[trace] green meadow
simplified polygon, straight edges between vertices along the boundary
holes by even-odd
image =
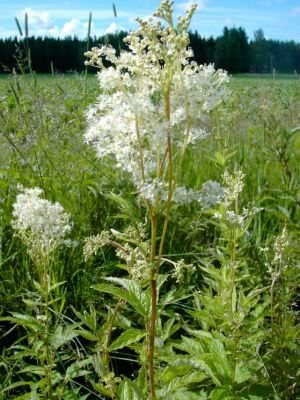
[[[86,238],[113,229],[119,233],[143,223],[146,237],[150,234],[150,223],[146,210],[126,172],[118,169],[113,158],[98,159],[93,148],[85,143],[86,109],[97,100],[99,89],[95,75],[0,75],[0,399],[51,399],[55,400],[96,399],[148,400],[147,377],[147,337],[143,329],[147,322],[147,305],[150,301],[149,286],[128,277],[127,267],[111,246],[105,246],[87,260],[83,253]],[[235,203],[235,213],[243,215],[245,209],[255,211],[247,213],[243,226],[231,226],[215,216],[221,213],[219,204],[202,207],[195,203],[173,207],[162,256],[177,265],[184,258],[185,267],[176,275],[167,263],[162,263],[159,276],[154,355],[157,399],[184,400],[268,399],[297,400],[300,395],[299,313],[300,219],[300,78],[295,75],[258,76],[247,74],[230,77],[227,98],[209,113],[210,136],[188,149],[184,155],[180,179],[186,187],[198,191],[210,180],[226,187],[225,171],[233,177],[240,171],[244,174],[243,186]],[[12,229],[12,211],[20,188],[42,188],[44,198],[62,205],[71,218],[72,228],[66,245],[57,248],[49,266],[52,282],[45,311],[37,270],[25,244]],[[42,321],[43,311],[47,316],[47,325]],[[122,241],[127,236],[120,233]]]

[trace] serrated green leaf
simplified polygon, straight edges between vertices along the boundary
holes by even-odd
[[[90,341],[97,341],[98,339],[96,335],[86,330],[82,329],[75,329],[74,332],[75,333],[79,336],[81,336],[86,339]]]
[[[84,369],[86,366],[91,364],[92,362],[92,358],[90,358],[83,360],[74,362],[74,363],[69,366],[66,371],[66,376],[65,374],[66,379],[72,379],[90,374],[91,372],[87,370]]]
[[[131,328],[124,332],[111,344],[110,349],[111,351],[123,348],[137,342],[144,337],[145,337],[146,333],[138,329]]]
[[[12,317],[6,317],[0,318],[0,321],[8,321],[24,327],[26,327],[34,331],[35,332],[41,331],[43,328],[43,326],[41,322],[35,318],[31,316],[26,314],[16,313],[12,313]]]
[[[92,286],[92,288],[101,292],[107,293],[117,297],[119,299],[125,300],[127,302],[132,306],[135,311],[144,317],[148,315],[149,303],[146,297],[146,293],[142,293],[141,289],[137,286],[136,282],[130,281],[131,280],[109,278],[110,281],[120,284],[124,287],[121,288],[111,284],[99,284]]]

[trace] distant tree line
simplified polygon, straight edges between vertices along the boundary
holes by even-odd
[[[267,73],[274,69],[278,72],[285,73],[300,73],[300,44],[293,41],[281,41],[265,38],[262,29],[255,31],[253,40],[249,40],[243,28],[229,28],[225,27],[222,35],[216,38],[203,38],[196,32],[190,32],[190,42],[193,49],[196,61],[201,64],[214,63],[217,68],[222,68],[232,73],[242,73],[246,72]],[[0,72],[10,72],[14,69],[27,71],[29,67],[35,71],[41,73],[75,71],[80,72],[85,70],[84,61],[84,52],[89,48],[103,44],[110,44],[119,51],[126,48],[123,39],[127,33],[121,32],[116,34],[110,34],[97,38],[89,38],[89,42],[73,37],[62,38],[39,37],[29,37],[24,39],[12,38],[0,39]]]

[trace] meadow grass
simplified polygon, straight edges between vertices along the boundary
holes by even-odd
[[[239,197],[239,209],[256,206],[262,210],[250,218],[245,230],[236,232],[234,240],[227,225],[212,218],[217,209],[200,209],[196,204],[176,208],[171,216],[164,256],[176,260],[183,259],[197,267],[193,272],[186,271],[178,286],[174,277],[168,277],[161,291],[160,309],[161,317],[157,335],[160,351],[156,356],[161,369],[160,387],[169,387],[166,399],[296,399],[299,394],[299,362],[297,314],[299,309],[297,286],[299,281],[300,159],[300,81],[296,76],[257,77],[247,75],[234,77],[229,84],[230,94],[227,100],[210,114],[212,136],[188,151],[184,159],[181,180],[188,187],[198,190],[210,179],[225,185],[223,178],[225,169],[233,173],[241,169],[245,175],[245,186]],[[0,341],[2,348],[0,363],[0,399],[25,399],[26,390],[14,384],[21,381],[38,382],[38,375],[30,374],[31,356],[15,358],[17,347],[10,347],[17,339],[21,345],[26,326],[22,328],[17,320],[6,320],[14,311],[33,315],[32,305],[28,299],[35,290],[36,273],[25,247],[13,233],[11,226],[12,207],[20,186],[42,188],[47,199],[60,202],[71,216],[74,223],[69,246],[58,254],[52,267],[56,282],[65,282],[62,289],[55,289],[58,300],[52,307],[64,322],[75,321],[78,325],[72,337],[79,336],[80,340],[59,347],[58,374],[69,371],[67,383],[71,387],[69,398],[64,392],[53,394],[53,399],[116,398],[127,400],[145,399],[138,388],[145,386],[145,379],[136,366],[140,347],[129,338],[113,347],[111,365],[114,377],[102,371],[95,343],[100,343],[101,326],[114,308],[108,289],[103,286],[101,294],[90,288],[109,276],[123,277],[124,269],[116,267],[120,262],[111,248],[104,248],[91,260],[85,261],[82,252],[85,237],[113,228],[122,231],[129,224],[145,222],[145,209],[136,198],[135,189],[125,173],[117,170],[112,159],[99,161],[91,148],[83,142],[83,133],[86,127],[84,114],[88,106],[96,100],[98,89],[95,75],[54,75],[0,76],[0,267],[1,271],[0,294]],[[118,307],[124,307],[114,323],[113,340],[123,331],[140,328],[140,321],[134,321],[132,307],[122,301]],[[238,260],[234,276],[228,272],[228,259],[232,260],[233,251]],[[285,228],[289,236],[281,246],[276,246]],[[76,371],[86,371],[87,375],[68,370],[76,362]],[[115,392],[119,377],[125,376],[120,388]],[[278,252],[282,255],[280,265],[274,261]],[[231,311],[233,297],[237,305],[236,313]],[[37,340],[39,334],[35,331],[30,340]],[[234,286],[235,295],[227,290],[230,285]],[[184,357],[184,353],[191,360],[190,365]],[[169,274],[165,265],[162,274]],[[158,395],[164,397],[163,388]]]

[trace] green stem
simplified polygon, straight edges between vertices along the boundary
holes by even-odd
[[[50,317],[49,316],[49,287],[48,276],[47,272],[48,268],[44,268],[43,287],[43,292],[45,303],[45,341],[46,357],[45,361],[46,363],[45,367],[46,375],[47,385],[45,393],[47,399],[52,400],[53,396],[52,395],[52,380],[51,376],[52,372],[52,358],[50,345],[49,340],[49,330],[50,326],[49,321]]]
[[[150,400],[156,400],[155,385],[155,373],[154,354],[155,342],[156,320],[157,294],[157,282],[155,277],[151,281],[151,310],[150,314],[149,335],[149,347],[148,351],[149,365],[149,373],[150,395]]]
[[[111,341],[112,331],[114,324],[115,319],[120,308],[123,302],[123,300],[119,300],[115,307],[113,311],[107,327],[105,345],[105,349],[103,353],[103,360],[107,375],[110,371],[109,364],[110,355],[109,357],[109,349],[108,351]]]
[[[151,400],[154,400],[156,396],[155,391],[155,373],[154,356],[155,340],[156,318],[157,285],[156,279],[157,271],[156,273],[157,266],[155,262],[156,252],[157,225],[157,215],[151,215],[151,251],[150,258],[151,274],[150,278],[151,284],[151,293],[150,316],[150,320],[147,325],[148,335],[148,344],[147,348],[148,362],[148,372],[149,386],[150,396]]]
[[[236,230],[236,226],[233,226],[232,233],[232,252],[231,257],[232,271],[232,275],[231,280],[232,278],[231,295],[231,309],[232,331],[233,344],[232,359],[232,388],[234,392],[234,390],[236,377],[237,365],[238,339],[238,325],[236,321],[236,298],[234,301],[233,297],[236,296],[236,257],[237,259],[236,251],[237,245]],[[238,198],[235,201],[235,213],[238,214]]]
[[[152,400],[156,400],[155,385],[155,365],[154,360],[155,342],[157,307],[157,278],[162,257],[164,244],[168,226],[173,194],[173,160],[171,131],[170,116],[170,90],[169,87],[165,94],[165,111],[168,124],[167,150],[168,160],[168,196],[163,227],[158,251],[158,257],[156,257],[157,250],[156,248],[157,226],[157,215],[151,214],[151,274],[150,278],[151,284],[151,295],[150,316],[150,320],[148,328],[148,367],[150,398]]]

